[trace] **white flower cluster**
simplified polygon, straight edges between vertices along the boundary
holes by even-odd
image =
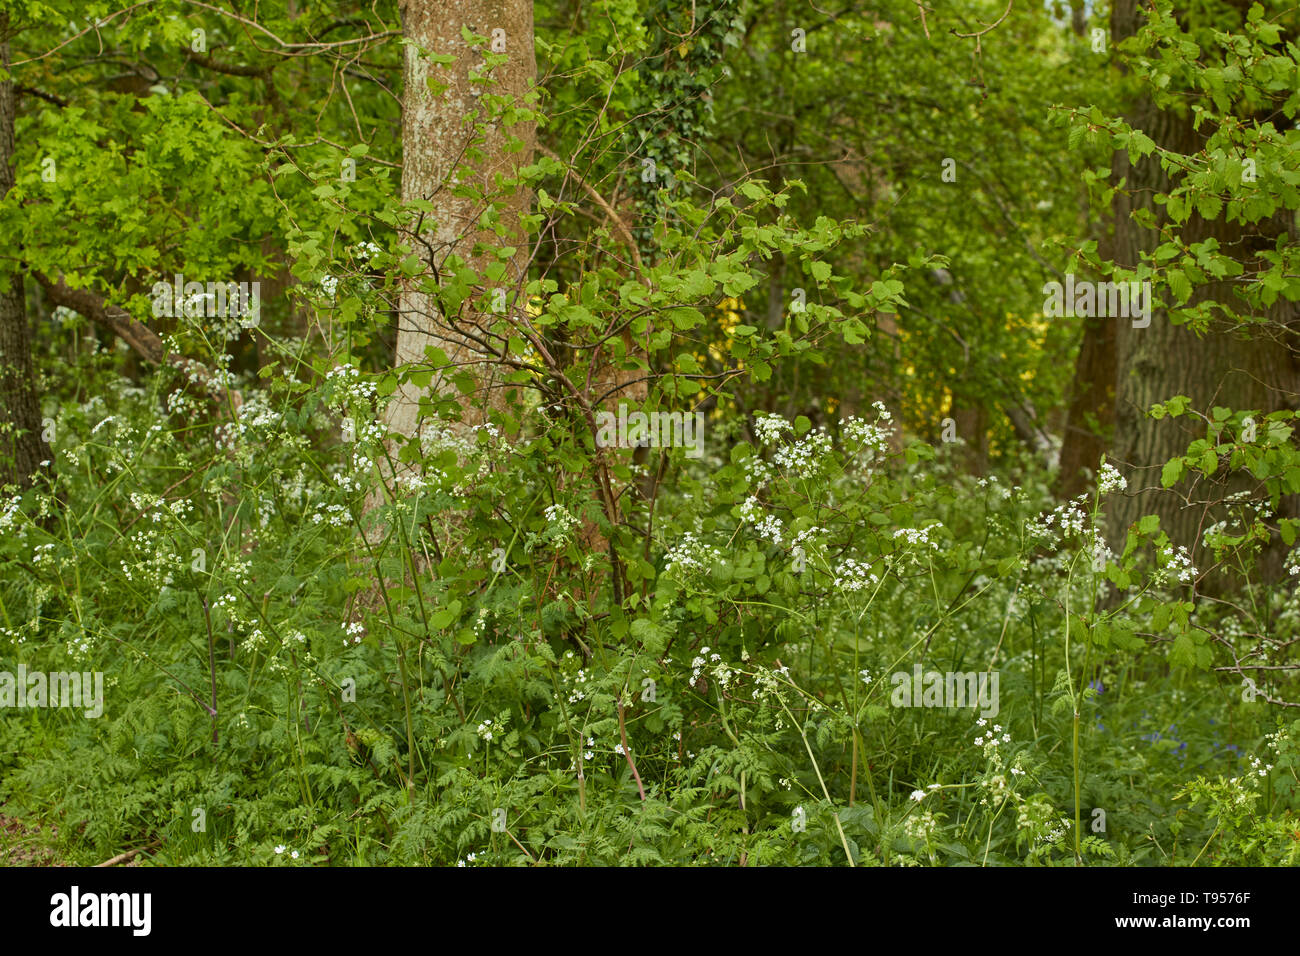
[[[766,539],[778,546],[782,544],[783,532],[783,522],[776,516],[763,513],[761,506],[757,498],[750,496],[743,504],[740,509],[740,517],[743,522],[754,524],[756,531],[760,538]]]
[[[364,263],[381,254],[383,250],[373,242],[364,241],[351,248],[351,253],[355,258]]]
[[[128,497],[133,507],[143,514],[164,507],[165,502],[160,496],[130,492]],[[151,520],[156,522],[162,518],[161,512],[151,515]]]
[[[369,407],[376,395],[377,387],[373,381],[362,380],[360,370],[350,364],[343,364],[326,373],[325,380],[328,389],[329,403],[331,407],[342,409],[359,406]]]
[[[711,563],[722,561],[722,553],[715,547],[709,547],[700,542],[692,532],[685,532],[680,542],[666,554],[665,573],[672,573],[680,571],[689,572],[705,572]]]
[[[349,643],[349,639],[352,644],[360,644],[365,633],[365,628],[358,622],[352,623],[344,623],[340,625],[345,634],[343,641],[346,648]]]
[[[1067,831],[1070,825],[1069,821],[1058,814],[1045,795],[1039,794],[1019,803],[1017,811],[1017,827],[1028,832],[1035,843],[1057,843]]]
[[[1060,536],[1070,537],[1080,535],[1088,525],[1088,515],[1085,509],[1088,499],[1086,493],[1058,507],[1051,512],[1030,521],[1026,526],[1026,534],[1032,539],[1039,539],[1050,546],[1056,544]]]
[[[855,416],[842,420],[841,425],[843,433],[849,442],[858,446],[857,453],[864,454],[868,462],[887,453],[894,430],[891,424],[892,415],[880,401],[872,403],[878,414],[875,422],[869,422]]]
[[[573,679],[574,688],[568,697],[569,704],[575,704],[585,699],[585,685],[587,681],[587,676],[584,669],[579,668],[576,673]],[[568,657],[573,657],[573,651],[568,651],[565,656]]]
[[[395,480],[395,484],[399,490],[406,494],[414,494],[422,492],[428,488],[429,484],[423,476],[410,471],[409,473],[398,475]]]
[[[902,539],[907,546],[917,548],[928,546],[932,550],[938,550],[938,544],[930,539],[929,534],[939,525],[934,525],[923,528],[911,529],[904,528],[896,530],[893,535],[894,540]]]
[[[494,728],[492,719],[486,719],[479,724],[476,731],[480,737],[486,742],[492,741],[495,732],[500,730],[500,726]]]
[[[762,413],[755,417],[754,426],[754,431],[761,444],[770,445],[779,441],[782,433],[793,430],[793,425],[778,414]]]
[[[548,524],[546,536],[555,548],[562,548],[568,541],[571,533],[577,524],[577,519],[563,506],[556,503],[543,509]]]
[[[177,389],[167,395],[166,402],[166,412],[169,417],[193,418],[200,410],[199,403],[183,389]]]
[[[330,469],[337,487],[346,494],[358,494],[369,490],[370,486],[366,474],[373,463],[368,457],[355,454],[353,464],[354,471],[350,471],[343,467],[334,468]]]
[[[998,773],[989,776],[981,782],[982,788],[988,790],[988,795],[980,800],[981,805],[988,805],[991,798],[993,807],[999,806],[1007,798],[1010,788],[1006,775]]]
[[[1253,757],[1251,761],[1251,770],[1256,773],[1260,777],[1266,777],[1268,772],[1273,769],[1273,764],[1263,764],[1261,758],[1257,757]]]
[[[1198,573],[1197,569],[1193,566],[1190,555],[1185,547],[1180,545],[1176,550],[1172,547],[1166,547],[1161,553],[1164,565],[1160,577],[1163,582],[1165,575],[1172,575],[1179,583],[1189,584],[1194,582]]]
[[[1104,570],[1106,566],[1115,556],[1099,530],[1093,528],[1093,541],[1088,550],[1089,558],[1093,569],[1099,572]]]
[[[350,522],[350,515],[346,506],[338,504],[322,504],[317,507],[317,511],[313,514],[311,519],[314,524],[326,523],[332,527],[344,527]]]
[[[820,542],[817,541],[815,536],[828,534],[826,529],[814,526],[803,530],[796,534],[792,543],[793,547],[806,550],[820,546]]]
[[[240,646],[243,651],[250,653],[257,651],[264,647],[267,643],[267,639],[263,631],[259,628],[254,628],[250,634],[241,642]]]
[[[998,747],[1000,743],[1011,743],[1011,734],[1003,732],[1001,724],[994,724],[991,730],[975,737],[974,746],[984,749],[986,753]],[[988,721],[984,718],[980,718],[977,722],[977,726],[982,727],[986,726]]]
[[[225,570],[228,577],[234,580],[241,586],[248,586],[252,583],[249,576],[251,569],[251,562],[235,558],[231,558],[227,564]]]
[[[904,833],[911,838],[919,840],[928,840],[935,829],[938,822],[932,812],[928,810],[917,815],[906,818],[903,823]]]
[[[173,571],[180,565],[189,563],[177,557],[172,543],[151,526],[145,525],[142,529],[133,533],[126,538],[130,550],[137,558],[131,563],[121,559],[119,566],[128,581],[156,586],[164,586],[171,583]],[[161,516],[161,512],[153,512],[155,522]]]
[[[17,515],[18,515],[21,502],[21,496],[15,495],[3,502],[3,505],[0,509],[0,531],[6,531],[13,527]]]
[[[775,674],[781,672],[775,669],[769,671],[759,667],[754,673],[755,681],[752,697],[755,701],[760,701],[770,696],[776,696],[780,698],[780,686]]]
[[[804,479],[814,477],[833,453],[830,435],[822,428],[810,432],[802,439],[793,444],[780,447],[774,455],[775,462],[782,468]]]
[[[1273,763],[1265,763],[1259,756],[1251,756],[1250,761],[1250,774],[1247,779],[1265,778],[1273,768]],[[1282,752],[1282,744],[1290,739],[1284,727],[1274,733],[1265,735],[1266,746],[1280,756]],[[1238,795],[1237,803],[1245,803],[1245,793]],[[1233,777],[1229,783],[1240,784],[1240,778]]]
[[[758,455],[751,455],[743,461],[742,466],[744,470],[747,483],[756,489],[760,489],[774,479],[775,473],[774,469]]]
[[[450,489],[454,495],[462,496],[472,492],[475,478],[481,478],[489,474],[492,463],[490,454],[501,448],[500,431],[495,425],[488,423],[467,428],[461,425],[442,426],[437,423],[432,422],[424,424],[420,434],[422,454],[428,460],[446,451],[452,451],[460,467],[466,467],[477,458],[478,464],[476,472],[467,472],[459,482]],[[480,445],[478,438],[480,432],[485,433],[489,439],[485,446]]]
[[[1099,476],[1099,493],[1104,496],[1113,492],[1127,490],[1127,481],[1118,470],[1108,463],[1103,463]]]
[[[878,576],[871,571],[870,565],[859,562],[852,558],[845,558],[835,571],[834,585],[837,590],[846,593],[853,593],[877,586],[879,582]]]
[[[716,663],[721,661],[721,655],[715,652],[710,654],[711,647],[705,646],[700,649],[699,654],[691,661],[692,672],[690,683],[693,685],[699,681],[703,668],[710,662]],[[704,655],[709,655],[707,662]]]

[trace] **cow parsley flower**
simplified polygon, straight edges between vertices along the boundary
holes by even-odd
[[[813,478],[831,457],[832,443],[829,434],[820,428],[809,433],[796,443],[779,448],[773,457],[777,465],[803,479]]]
[[[561,548],[567,543],[570,534],[577,524],[577,520],[566,508],[558,504],[553,504],[544,509],[544,513],[548,526],[545,534],[555,548]]]
[[[722,553],[715,547],[705,546],[692,532],[684,532],[680,542],[666,554],[665,572],[677,575],[681,572],[703,572],[709,569],[709,565],[722,561]]]
[[[857,592],[878,585],[879,579],[877,575],[872,572],[870,566],[859,562],[852,558],[846,558],[835,571],[834,586],[842,592],[847,593]]]
[[[755,417],[754,426],[754,431],[761,444],[769,445],[778,442],[783,432],[793,431],[793,425],[778,414],[763,413]]]
[[[1124,491],[1127,487],[1127,481],[1114,466],[1108,463],[1103,463],[1099,476],[1099,491],[1102,496],[1118,491]]]

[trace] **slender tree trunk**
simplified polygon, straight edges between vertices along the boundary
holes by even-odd
[[[965,471],[981,476],[987,472],[988,458],[988,432],[989,424],[987,408],[977,399],[967,400],[960,388],[963,383],[959,382],[953,390],[952,405],[949,414],[954,420],[957,435],[966,442],[959,457]]]
[[[513,96],[521,107],[536,78],[531,0],[406,0],[401,9],[406,46],[404,67],[402,196],[407,201],[424,200],[432,207],[409,237],[425,267],[442,279],[447,258],[453,255],[482,276],[502,248],[515,247],[504,278],[497,284],[508,295],[507,311],[522,312],[529,247],[520,221],[532,201],[528,190],[516,189],[496,199],[499,219],[508,234],[502,238],[479,224],[489,204],[463,195],[458,186],[477,186],[495,195],[497,177],[510,178],[531,161],[536,135],[535,121],[520,121],[505,128],[488,116],[482,92]],[[409,383],[400,386],[386,413],[389,430],[407,436],[417,435],[421,425],[420,399],[426,395],[454,393],[451,378],[464,371],[471,375],[482,407],[465,410],[464,421],[470,425],[484,422],[491,408],[504,408],[501,361],[506,345],[495,325],[504,318],[490,309],[495,285],[485,278],[456,316],[442,315],[434,298],[412,280],[400,293],[395,359],[398,366],[426,362],[426,347],[441,348],[453,367],[423,388]],[[463,27],[502,43],[509,62],[492,70],[492,86],[470,81],[483,67],[483,56],[461,39]],[[430,63],[429,55],[455,57],[445,65]],[[521,150],[508,149],[512,137],[524,142]],[[475,132],[475,124],[487,124],[487,130]]]
[[[22,275],[17,272],[10,276],[0,276],[0,485],[15,484],[23,488],[31,486],[31,477],[52,459],[50,448],[42,437],[41,412],[35,381]],[[15,184],[13,168],[15,107],[14,86],[10,75],[9,14],[0,14],[0,66],[5,72],[0,84],[0,193],[6,197]]]
[[[1064,498],[1073,498],[1088,489],[1089,483],[1085,468],[1095,473],[1102,456],[1109,449],[1114,427],[1117,370],[1116,319],[1091,317],[1083,320],[1082,336],[1071,389],[1059,464],[1057,494]]]

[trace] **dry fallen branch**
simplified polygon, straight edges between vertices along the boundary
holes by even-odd
[[[136,855],[147,850],[155,848],[161,844],[161,840],[156,840],[147,845],[126,851],[113,857],[106,861],[95,865],[98,868],[113,866],[126,861],[132,858]]]

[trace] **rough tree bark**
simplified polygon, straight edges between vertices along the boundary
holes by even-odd
[[[30,487],[32,478],[52,457],[49,446],[42,437],[41,410],[35,382],[22,272],[15,272],[12,276],[0,277],[0,485],[13,484],[23,488]],[[14,87],[10,73],[9,15],[0,12],[0,66],[4,74],[0,84],[0,195],[7,196],[15,181],[13,169],[15,105]]]
[[[1113,319],[1116,363],[1115,433],[1111,451],[1129,477],[1129,494],[1115,497],[1109,506],[1107,535],[1113,547],[1121,543],[1129,526],[1145,514],[1157,514],[1173,542],[1186,546],[1197,560],[1203,529],[1223,517],[1215,505],[1188,504],[1181,495],[1160,488],[1160,469],[1168,459],[1185,453],[1189,442],[1204,436],[1203,422],[1193,417],[1154,420],[1145,415],[1150,405],[1180,394],[1189,396],[1193,407],[1201,411],[1213,406],[1270,411],[1293,405],[1300,390],[1300,377],[1293,359],[1293,342],[1286,329],[1299,315],[1295,305],[1281,299],[1268,315],[1269,324],[1251,326],[1248,335],[1225,327],[1212,327],[1204,337],[1170,323],[1165,312],[1153,309],[1149,328],[1134,328],[1128,320]],[[1152,210],[1158,224],[1165,222],[1164,207],[1152,204],[1152,196],[1168,190],[1171,182],[1154,155],[1130,164],[1126,151],[1115,153],[1112,181],[1127,177],[1126,186],[1114,198],[1114,262],[1130,269],[1159,244],[1156,232],[1140,227],[1131,216],[1138,207]],[[1200,151],[1208,132],[1193,130],[1190,110],[1180,114],[1158,108],[1144,95],[1125,119],[1165,148],[1189,155]],[[1182,233],[1189,243],[1217,237],[1223,248],[1249,250],[1253,244],[1240,227],[1192,215]],[[1136,0],[1116,0],[1112,10],[1112,45],[1138,30],[1141,15]],[[1198,489],[1198,498],[1218,500],[1255,484],[1249,476],[1235,475]],[[1228,284],[1212,283],[1198,289],[1190,302],[1210,298],[1226,303],[1237,301]],[[1262,569],[1266,577],[1276,572],[1281,556],[1269,554]],[[1251,230],[1268,232],[1271,224],[1260,224]],[[1209,561],[1196,561],[1202,569]]]

